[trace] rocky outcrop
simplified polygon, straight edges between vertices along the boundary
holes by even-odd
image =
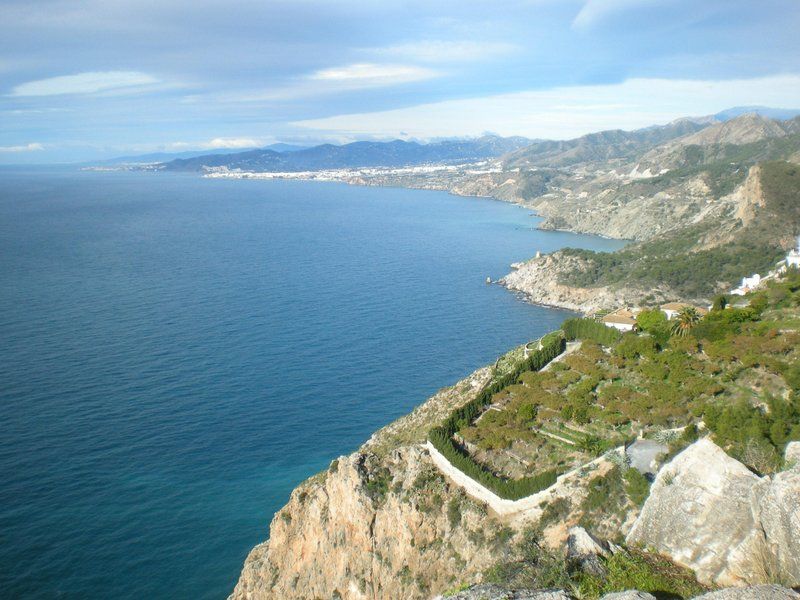
[[[579,257],[567,255],[561,252],[557,252],[529,260],[501,279],[499,283],[512,291],[519,292],[529,301],[534,303],[588,313],[603,308],[625,306],[637,306],[647,295],[658,301],[666,301],[675,296],[666,290],[626,288],[614,289],[610,287],[602,287],[584,288],[567,285],[560,282],[560,277],[565,274],[585,269],[586,265]]]
[[[256,546],[249,554],[231,598],[235,600],[338,598],[344,600],[423,600],[463,582],[481,581],[482,573],[499,561],[514,559],[518,541],[526,530],[539,525],[539,520],[549,503],[568,501],[569,509],[559,522],[546,525],[542,540],[556,548],[563,546],[569,526],[578,522],[583,515],[581,503],[588,492],[588,483],[605,474],[612,465],[602,461],[552,487],[539,504],[514,515],[501,516],[469,496],[436,467],[424,445],[429,428],[456,407],[472,399],[490,377],[490,370],[484,367],[453,387],[444,389],[408,415],[377,432],[357,452],[334,461],[328,469],[295,488],[287,505],[271,521],[269,541]],[[613,538],[628,531],[636,514],[636,506],[623,507],[624,515],[611,515],[595,519],[598,531]]]
[[[770,481],[758,488],[764,492],[757,500],[756,518],[761,529],[759,540],[759,556],[764,558],[758,565],[761,570],[759,574],[763,579],[771,579],[800,586],[800,465],[793,468],[778,474]]]
[[[731,196],[731,200],[735,203],[735,208],[734,217],[740,221],[743,225],[748,225],[755,219],[758,209],[765,206],[765,199],[761,181],[761,177],[762,171],[760,166],[753,166],[750,170],[744,184],[737,188]]]
[[[507,590],[499,586],[491,584],[485,584],[483,585],[477,585],[451,595],[445,596],[446,600],[572,600],[571,596],[562,590]]]
[[[294,491],[290,501],[273,520],[269,542],[256,547],[248,557],[232,598],[296,599],[317,598],[423,598],[432,590],[443,589],[457,582],[456,576],[474,578],[494,560],[493,539],[500,525],[483,514],[483,509],[462,496],[431,467],[422,449],[408,447],[394,452],[383,461],[373,454],[356,454],[342,458],[326,473],[305,483]]]
[[[800,596],[797,592],[783,586],[767,584],[747,587],[729,588],[705,594],[694,600],[797,600]]]
[[[611,551],[608,544],[594,537],[582,527],[571,527],[567,539],[567,557],[570,562],[578,566],[581,571],[592,575],[601,576],[606,574],[606,570],[600,558],[611,556]]]
[[[773,477],[758,477],[708,439],[702,439],[688,448],[660,471],[651,489],[651,493],[627,538],[628,544],[638,544],[668,556],[674,561],[695,571],[699,581],[713,585],[729,586],[776,581],[793,585],[800,584],[800,540],[800,470],[790,469]]]
[[[572,600],[574,597],[561,590],[506,590],[496,585],[478,585],[444,598],[444,600]],[[693,600],[796,600],[800,599],[800,594],[788,588],[776,585],[760,585],[748,587],[729,588],[696,596]],[[655,596],[649,593],[633,590],[605,594],[600,600],[656,600]]]

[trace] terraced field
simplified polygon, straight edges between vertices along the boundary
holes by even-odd
[[[514,479],[552,470],[562,472],[586,462],[605,451],[641,435],[672,443],[675,449],[697,434],[697,429],[709,428],[717,441],[757,472],[770,472],[780,465],[780,450],[788,439],[800,439],[800,274],[795,273],[748,298],[750,306],[713,311],[682,335],[674,334],[669,324],[654,322],[653,329],[622,335],[600,335],[604,343],[587,338],[572,352],[549,364],[547,369],[522,372],[514,382],[493,394],[489,406],[474,421],[462,425],[454,436],[478,464],[498,476]]]

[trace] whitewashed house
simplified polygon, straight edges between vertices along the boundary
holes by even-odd
[[[743,296],[758,287],[762,280],[761,276],[758,274],[751,275],[753,276],[743,278],[739,287],[731,290],[730,294]]]
[[[668,320],[672,320],[674,318],[685,308],[690,307],[695,308],[699,315],[704,316],[708,311],[701,307],[697,307],[687,303],[677,302],[672,302],[661,305],[661,310],[666,316]]]
[[[620,331],[625,332],[632,331],[636,325],[635,315],[631,311],[624,309],[619,309],[602,317],[601,322],[607,326],[612,327]]]
[[[800,236],[798,236],[796,249],[794,248],[786,255],[785,263],[787,267],[793,267],[800,268]]]

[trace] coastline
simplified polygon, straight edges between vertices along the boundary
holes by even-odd
[[[633,241],[602,234],[547,226],[548,218],[516,194],[499,193],[476,193],[447,181],[416,185],[411,182],[378,180],[373,177],[406,173],[457,172],[457,166],[446,165],[438,167],[415,167],[396,169],[371,168],[367,169],[346,169],[284,173],[215,171],[203,174],[202,178],[215,179],[295,180],[310,182],[329,182],[358,186],[440,191],[463,198],[479,198],[512,204],[531,212],[529,216],[543,220],[535,226],[535,230],[594,236],[605,240]],[[607,288],[589,290],[569,287],[558,283],[556,279],[562,270],[552,259],[545,262],[545,269],[536,269],[534,276],[521,277],[537,259],[528,258],[520,261],[521,268],[512,270],[495,282],[512,292],[522,301],[539,306],[588,314],[602,307],[601,303],[625,304],[638,301],[644,294],[636,290],[623,289],[612,291]],[[559,250],[543,257],[559,257]],[[495,169],[484,173],[498,173]]]

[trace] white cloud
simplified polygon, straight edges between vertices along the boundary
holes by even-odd
[[[566,139],[605,129],[633,129],[666,122],[685,116],[711,114],[736,105],[762,105],[791,108],[800,106],[800,75],[782,75],[751,79],[708,81],[698,80],[632,79],[616,84],[564,87],[426,104],[400,109],[369,113],[340,115],[326,118],[298,121],[293,125],[323,133],[355,136],[398,137],[403,133],[409,136],[423,138],[468,135],[480,135],[485,131],[493,131],[503,135],[523,135],[534,138]]]
[[[258,147],[264,144],[264,140],[252,138],[215,138],[204,142],[173,142],[166,147],[170,150],[182,150],[195,149],[204,150],[227,149],[245,149]]]
[[[375,48],[368,50],[374,54],[428,63],[475,62],[513,53],[519,49],[516,45],[504,42],[485,42],[466,40],[453,41],[433,40],[426,40],[379,48]]]
[[[430,79],[440,76],[439,72],[428,68],[410,65],[394,64],[357,63],[338,67],[323,69],[298,78],[285,85],[263,90],[245,90],[231,93],[189,96],[183,99],[183,103],[213,102],[223,103],[260,102],[283,101],[301,98],[318,97],[338,93],[386,87]]]
[[[652,5],[664,0],[587,0],[574,19],[572,25],[577,28],[586,28],[590,27],[603,18],[610,14],[642,6]]]
[[[25,145],[7,146],[0,146],[0,152],[5,153],[14,153],[23,152],[40,151],[44,150],[44,146],[39,143],[30,143]]]
[[[436,72],[426,68],[410,65],[361,63],[315,71],[308,78],[316,81],[355,83],[362,87],[390,85],[427,79],[436,76]]]
[[[235,149],[250,148],[259,146],[261,142],[258,140],[251,138],[215,138],[201,145],[203,148],[212,149]]]
[[[86,72],[73,75],[60,76],[27,82],[14,87],[10,95],[15,97],[48,96],[74,94],[91,94],[116,90],[134,89],[143,86],[159,83],[158,79],[144,73],[132,71],[109,71],[105,72]]]

